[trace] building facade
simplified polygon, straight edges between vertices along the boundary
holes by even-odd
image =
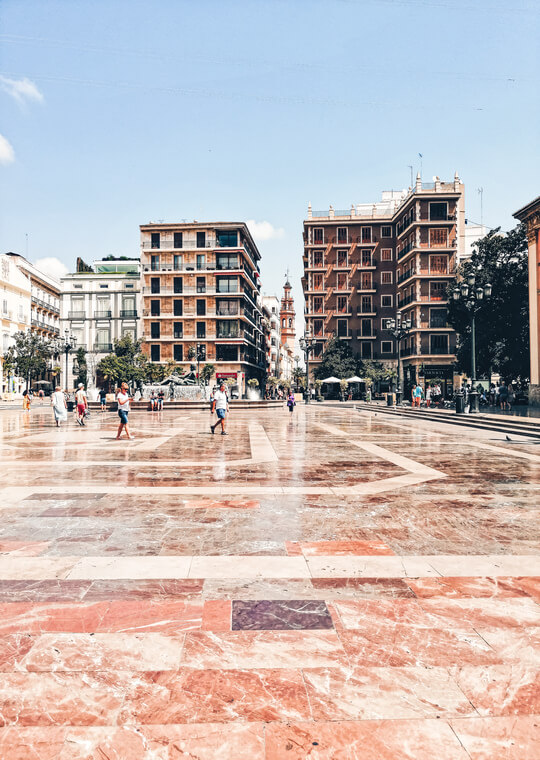
[[[280,302],[276,295],[265,295],[262,297],[263,311],[264,320],[265,318],[267,376],[279,377],[281,373],[281,341],[280,318]]]
[[[17,265],[15,255],[8,253],[0,255],[0,313],[2,334],[1,339],[0,366],[0,386],[3,397],[15,393],[20,393],[26,387],[25,379],[14,377],[4,367],[4,358],[7,351],[14,342],[14,336],[17,332],[30,330],[31,298],[31,286],[29,278],[25,275]]]
[[[459,255],[464,249],[464,188],[456,174],[453,182],[422,183],[418,175],[415,185],[407,191],[382,193],[382,201],[374,204],[352,206],[350,210],[321,212],[308,211],[308,219],[304,221],[304,274],[303,281],[306,327],[317,342],[310,358],[310,367],[315,368],[329,339],[335,336],[350,342],[354,354],[365,360],[374,359],[395,367],[397,360],[397,344],[387,326],[400,310],[403,317],[410,316],[413,322],[411,333],[401,344],[406,393],[417,380],[437,378],[451,387],[455,354],[455,333],[446,324],[446,286],[454,273]]]
[[[266,371],[265,342],[263,331],[260,272],[259,266],[260,254],[245,223],[204,223],[141,224],[141,247],[144,349],[152,363],[177,363],[185,372],[197,364],[197,360],[214,364],[216,368],[216,380],[229,378],[236,382],[239,393],[245,394],[247,381],[254,377],[263,385]]]
[[[85,348],[88,371],[88,389],[94,389],[98,380],[96,370],[98,362],[113,350],[114,341],[129,334],[136,341],[140,336],[140,262],[136,259],[111,259],[94,261],[92,267],[80,267],[81,271],[66,275],[61,279],[60,330],[62,337],[66,330],[76,338],[76,348]],[[74,352],[68,358],[67,378],[64,358],[61,363],[62,369],[62,382],[64,387],[71,388],[74,382],[73,365]]]
[[[30,281],[31,291],[31,304],[30,327],[31,331],[36,333],[46,340],[58,337],[60,329],[60,282],[55,278],[43,272],[21,255],[14,253],[8,253],[14,263]]]
[[[530,370],[529,403],[535,405],[540,405],[540,196],[513,214],[515,218],[526,225],[528,244],[529,301],[530,358]]]

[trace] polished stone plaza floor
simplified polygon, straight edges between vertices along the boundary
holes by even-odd
[[[0,412],[0,671],[0,758],[15,760],[393,760],[540,760],[540,448],[527,438],[506,442],[504,434],[448,426],[317,404],[288,413],[285,409],[232,410],[228,437],[210,435],[208,412],[172,410],[157,414],[132,412],[133,441],[114,441],[118,416],[93,412],[85,429],[72,420],[56,430],[48,407]]]

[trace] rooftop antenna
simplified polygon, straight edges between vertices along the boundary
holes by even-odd
[[[411,181],[410,185],[412,189],[414,183],[413,182],[413,165],[408,165],[409,170],[410,168]]]
[[[420,175],[422,180],[423,174],[423,164],[422,160],[423,158],[423,154],[419,153],[418,154],[418,155],[420,159]]]
[[[479,190],[477,191],[480,196],[480,224],[482,228],[483,226],[483,187],[477,189]]]

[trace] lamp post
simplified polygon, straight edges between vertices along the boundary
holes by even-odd
[[[196,347],[197,369],[197,377],[199,385],[201,385],[200,374],[199,370],[201,361],[204,360],[204,356],[202,350],[202,344],[197,342]]]
[[[453,299],[456,301],[461,301],[469,313],[471,325],[471,374],[470,413],[479,413],[479,398],[476,386],[476,313],[482,300],[491,296],[492,286],[489,282],[482,286],[476,284],[475,275],[470,273],[453,292]]]
[[[306,373],[306,395],[305,402],[307,405],[310,401],[309,376],[309,353],[314,350],[317,341],[311,335],[310,331],[306,329],[304,336],[301,337],[299,341],[300,349],[305,353]]]
[[[67,391],[68,379],[68,357],[70,352],[76,349],[77,338],[70,331],[68,327],[64,331],[64,337],[56,340],[53,345],[53,349],[57,355],[65,352],[65,387]]]
[[[401,372],[400,349],[401,340],[409,334],[412,326],[412,321],[410,317],[403,319],[402,318],[401,312],[397,312],[396,319],[389,319],[387,323],[387,328],[396,340],[397,342],[397,379],[396,402],[397,404],[401,403],[401,397],[402,393],[401,386]]]

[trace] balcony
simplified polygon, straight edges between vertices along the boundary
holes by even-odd
[[[367,309],[357,308],[356,312],[356,316],[358,317],[365,316],[375,316],[377,313],[377,309],[375,306],[371,306],[370,309]]]
[[[211,240],[206,240],[204,247],[198,246],[196,241],[184,241],[180,248],[174,247],[174,238],[166,238],[168,239],[161,238],[160,243],[158,246],[152,244],[151,241],[144,241],[140,244],[143,251],[151,251],[151,252],[163,250],[173,250],[177,251],[198,249],[199,250],[206,250],[206,249],[219,247]]]
[[[120,317],[123,318],[136,318],[137,316],[137,310],[120,310]]]
[[[111,352],[113,347],[111,343],[95,343],[94,346],[94,351],[100,353],[109,353]]]
[[[86,318],[86,312],[84,311],[68,311],[68,318],[71,319],[82,319]]]
[[[112,314],[111,310],[99,310],[94,312],[93,316],[97,319],[104,318],[110,318]]]
[[[377,331],[374,327],[369,334],[364,331],[365,330],[360,329],[356,330],[356,335],[357,339],[365,340],[374,339],[377,337]]]

